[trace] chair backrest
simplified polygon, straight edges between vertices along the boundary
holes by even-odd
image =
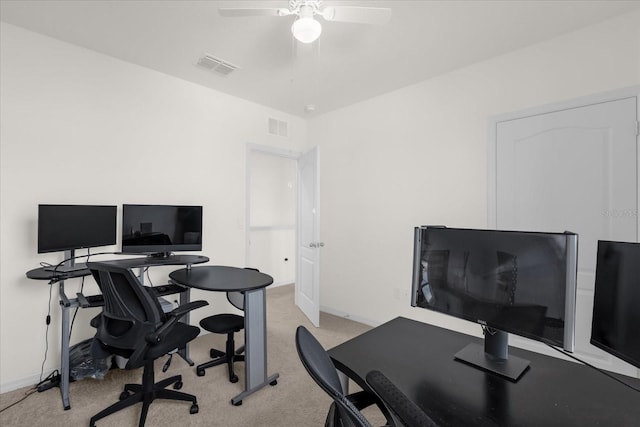
[[[242,292],[227,292],[227,298],[230,303],[235,307],[240,310],[244,311],[244,293]]]
[[[328,394],[332,397],[339,412],[341,422],[344,427],[372,427],[366,419],[354,405],[348,400],[343,391],[338,374],[329,356],[323,347],[311,333],[303,326],[298,326],[296,333],[296,346],[300,360],[307,371],[314,381]]]
[[[244,311],[244,293],[242,292],[227,292],[227,298],[230,303],[235,307],[240,310]],[[254,271],[259,272],[259,270],[255,268],[245,267],[246,270],[250,270]]]
[[[411,427],[437,427],[437,425],[417,404],[412,401],[392,382],[383,373],[373,370],[366,375],[366,381],[394,415],[401,421],[404,426]]]
[[[116,354],[125,355],[143,351],[147,344],[145,337],[154,332],[163,323],[164,315],[158,300],[147,291],[137,278],[129,269],[98,262],[89,262],[88,267],[100,288],[105,302],[97,328],[96,338],[104,345],[116,350]],[[141,366],[141,361],[133,360],[133,364]],[[138,366],[128,366],[128,368],[134,368]]]

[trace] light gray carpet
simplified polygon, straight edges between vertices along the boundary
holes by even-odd
[[[209,368],[204,377],[196,377],[195,367],[190,367],[180,357],[174,357],[170,368],[165,374],[160,371],[166,359],[161,357],[156,366],[156,380],[178,374],[182,374],[184,385],[182,391],[197,395],[200,413],[189,415],[190,403],[161,400],[153,401],[145,426],[322,426],[331,400],[310,378],[299,361],[294,342],[295,328],[305,324],[327,349],[370,329],[367,325],[321,313],[321,328],[316,329],[295,306],[293,284],[267,290],[268,374],[279,373],[278,385],[268,386],[244,399],[243,404],[237,407],[230,404],[230,399],[242,391],[244,382],[244,363],[238,363],[236,371],[241,379],[234,385],[227,380],[226,366]],[[55,388],[41,393],[34,393],[18,404],[0,413],[0,423],[3,427],[60,426],[88,426],[90,417],[116,401],[125,383],[140,383],[142,370],[129,371],[114,369],[102,380],[87,379],[72,383],[70,387],[71,410],[63,410],[59,390]],[[209,347],[223,349],[226,336],[206,335],[195,339],[190,346],[190,357],[198,364],[209,359]],[[139,404],[100,420],[96,425],[100,427],[112,427],[137,426],[141,405]],[[30,389],[24,388],[0,395],[0,408],[4,408],[23,397]],[[384,419],[375,407],[365,410],[365,415],[378,425],[384,424]],[[351,383],[351,392],[358,388]],[[236,343],[242,342],[243,338],[238,336]]]

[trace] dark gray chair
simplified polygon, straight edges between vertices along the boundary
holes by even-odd
[[[210,350],[210,356],[213,360],[201,364],[196,367],[196,372],[198,376],[205,376],[205,369],[211,367],[226,363],[228,368],[229,381],[233,383],[238,382],[238,377],[234,371],[234,363],[238,361],[245,361],[243,353],[244,345],[236,351],[235,346],[234,334],[240,332],[244,327],[244,317],[240,315],[229,313],[223,313],[210,316],[205,318],[200,321],[200,326],[207,331],[214,333],[227,335],[225,352],[212,348]],[[240,310],[244,310],[244,294],[241,292],[227,292],[227,299],[232,305]]]
[[[311,333],[303,326],[298,326],[295,338],[298,355],[303,365],[311,377],[334,401],[330,408],[326,419],[325,426],[346,427],[372,427],[369,422],[359,410],[374,404],[382,405],[376,396],[365,391],[347,395],[343,391],[336,369],[327,352]]]
[[[197,400],[195,396],[165,388],[172,384],[175,390],[182,388],[182,377],[178,375],[154,383],[154,361],[159,358],[177,349],[184,348],[188,342],[196,338],[201,329],[178,321],[191,310],[207,305],[207,301],[196,301],[180,306],[168,313],[164,313],[156,297],[149,292],[129,269],[117,267],[107,263],[89,262],[87,265],[101,290],[105,304],[102,312],[91,324],[98,329],[94,338],[94,347],[108,353],[121,356],[128,360],[125,369],[136,369],[143,366],[142,384],[126,384],[120,396],[120,400],[92,417],[89,425],[94,427],[96,421],[120,410],[141,402],[143,403],[139,426],[144,426],[150,404],[156,399],[166,399],[188,401],[192,403],[190,410],[191,415],[198,412]]]
[[[388,379],[385,375],[375,370],[370,372],[366,376],[366,381],[389,409],[395,419],[401,422],[405,427],[437,427],[438,425],[416,404],[412,401]]]

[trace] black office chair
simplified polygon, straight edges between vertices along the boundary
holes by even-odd
[[[98,329],[94,338],[94,345],[105,351],[128,359],[125,369],[136,369],[144,366],[142,384],[126,384],[118,402],[108,407],[92,417],[89,426],[95,426],[95,421],[142,401],[143,405],[139,423],[140,427],[144,426],[150,404],[155,399],[183,400],[192,402],[190,414],[198,413],[197,400],[195,396],[173,390],[164,389],[170,385],[177,390],[183,386],[181,375],[174,376],[155,383],[154,376],[154,360],[177,349],[184,348],[188,342],[196,338],[201,329],[178,321],[191,310],[207,305],[207,301],[196,301],[180,306],[168,313],[164,313],[156,297],[151,295],[129,269],[114,266],[107,263],[91,262],[87,264],[102,292],[105,304],[102,313],[92,323]]]
[[[405,427],[437,427],[438,425],[416,404],[412,401],[389,380],[385,375],[375,370],[370,372],[366,376],[366,381],[389,409],[396,419],[400,421]]]
[[[295,339],[299,357],[304,367],[315,382],[334,400],[327,415],[325,426],[346,427],[372,427],[369,422],[360,411],[371,404],[381,404],[375,395],[364,391],[348,395],[344,394],[336,369],[324,348],[304,326],[298,326]]]
[[[236,351],[235,346],[234,334],[244,329],[244,317],[237,314],[225,313],[210,316],[205,318],[200,321],[200,326],[207,331],[214,333],[227,335],[226,348],[224,352],[213,348],[210,349],[210,356],[213,360],[201,364],[196,367],[196,372],[198,376],[205,376],[205,369],[211,367],[226,363],[228,368],[229,381],[233,383],[238,382],[238,377],[234,371],[234,363],[238,361],[245,361],[243,353],[244,345]],[[240,310],[244,310],[244,294],[241,292],[227,292],[227,299],[232,305]]]

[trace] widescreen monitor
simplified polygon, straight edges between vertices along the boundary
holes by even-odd
[[[572,233],[551,233],[448,228],[443,227],[417,227],[415,231],[414,250],[412,305],[436,311],[482,325],[485,337],[484,347],[470,344],[455,355],[457,359],[499,374],[516,382],[528,368],[528,361],[508,355],[508,332],[541,341],[573,351],[577,262],[577,235]]]
[[[591,344],[635,366],[640,368],[640,243],[609,241],[598,241],[591,339]]]
[[[65,205],[39,204],[38,209],[38,253],[69,251],[78,249],[112,245],[116,244],[116,231],[117,207],[101,205]]]
[[[202,206],[156,205],[146,205],[124,204],[123,208],[122,221],[122,253],[142,253],[157,256],[166,256],[175,251],[202,251]]]

